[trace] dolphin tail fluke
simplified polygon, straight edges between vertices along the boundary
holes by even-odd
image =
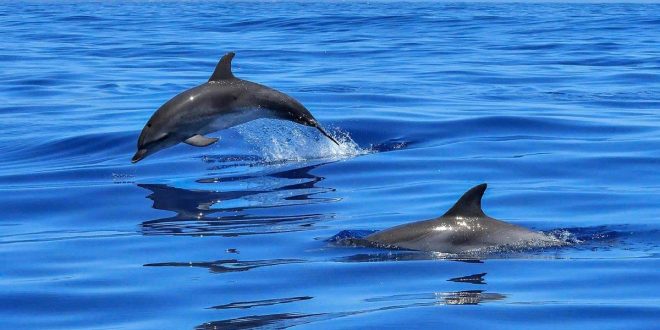
[[[314,126],[322,133],[320,134],[322,134],[328,138],[337,145],[339,146],[341,144],[333,137],[319,125]]]

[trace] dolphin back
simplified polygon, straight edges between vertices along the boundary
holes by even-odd
[[[438,218],[401,225],[377,232],[366,237],[368,241],[388,247],[396,247],[415,250],[430,251],[448,253],[460,253],[507,246],[514,247],[535,247],[561,244],[559,240],[541,233],[531,231],[523,227],[501,221],[487,216],[481,208],[481,200],[487,187],[485,183],[476,186],[467,191],[447,212]]]

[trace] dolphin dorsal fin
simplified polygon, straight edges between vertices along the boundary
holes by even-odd
[[[209,79],[209,81],[217,81],[230,79],[235,78],[231,70],[231,62],[235,54],[234,52],[229,52],[221,58],[216,67],[212,75]]]
[[[484,193],[487,187],[487,183],[483,183],[472,188],[465,193],[463,195],[454,205],[454,206],[445,213],[442,217],[451,216],[464,216],[471,217],[486,216],[482,210],[481,205],[481,201]]]

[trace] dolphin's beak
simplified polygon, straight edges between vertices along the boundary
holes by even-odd
[[[134,163],[136,163],[144,158],[147,152],[147,149],[139,149],[132,158],[131,162]]]

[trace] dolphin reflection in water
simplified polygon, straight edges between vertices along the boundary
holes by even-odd
[[[294,214],[282,214],[276,211],[279,206],[302,205],[331,202],[335,199],[322,196],[324,192],[334,191],[334,188],[319,186],[324,177],[313,174],[314,169],[327,163],[320,163],[298,168],[287,168],[264,174],[251,174],[204,178],[196,180],[195,185],[201,188],[193,189],[162,184],[136,184],[151,192],[147,197],[153,201],[152,208],[174,212],[172,216],[144,221],[141,225],[142,233],[146,235],[207,235],[236,236],[252,234],[261,234],[288,231],[309,230],[317,222],[333,215],[313,212],[301,212]],[[248,188],[242,189],[230,184],[237,181],[249,183]],[[218,184],[226,184],[234,188],[218,189]]]
[[[307,313],[285,313],[253,315],[208,322],[197,326],[196,330],[221,329],[229,328],[236,329],[248,329],[265,327],[270,328],[286,328],[341,318],[401,309],[453,305],[476,305],[501,301],[507,298],[507,295],[483,290],[465,290],[459,291],[400,294],[375,297],[364,299],[364,303],[376,303],[380,307],[345,311],[305,314]],[[248,308],[254,306],[264,306],[294,302],[308,301],[315,298],[311,296],[300,296],[275,299],[266,299],[254,301],[239,301],[211,307],[217,309]],[[473,275],[482,277],[486,273]],[[455,281],[455,278],[448,281]]]

